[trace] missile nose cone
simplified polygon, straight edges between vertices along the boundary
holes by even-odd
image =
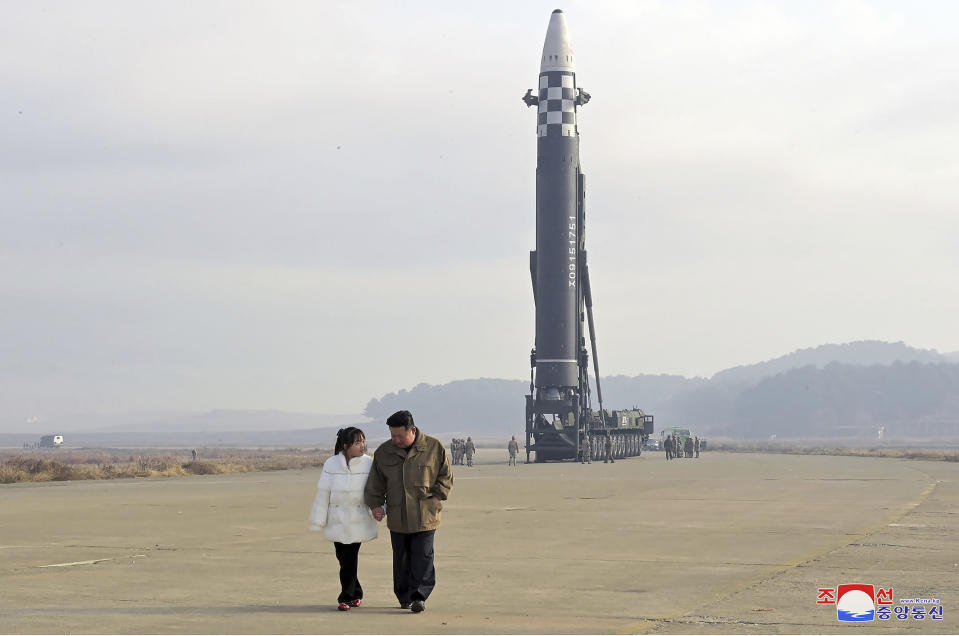
[[[559,9],[552,11],[544,44],[541,65],[541,72],[565,70],[574,71],[573,52],[564,13]]]

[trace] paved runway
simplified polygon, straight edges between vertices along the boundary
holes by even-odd
[[[660,452],[607,465],[558,464],[505,466],[506,451],[480,450],[475,468],[456,467],[453,493],[436,538],[438,583],[426,612],[417,616],[397,608],[392,592],[388,531],[361,549],[360,574],[367,595],[364,607],[345,613],[334,611],[338,584],[332,546],[305,528],[319,470],[146,480],[0,485],[0,633],[539,633],[956,633],[959,629],[959,464],[872,458],[706,453],[698,460],[666,461]],[[943,621],[890,618],[864,626],[837,622],[835,605],[817,605],[818,589],[859,582],[894,589],[895,599],[923,596],[942,599]]]

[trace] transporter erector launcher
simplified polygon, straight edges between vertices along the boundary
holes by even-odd
[[[526,397],[526,437],[527,463],[534,451],[536,462],[583,458],[586,447],[594,457],[605,451],[605,438],[608,433],[613,441],[615,457],[638,455],[653,426],[652,417],[639,410],[603,411],[584,235],[585,208],[584,203],[585,178],[580,169],[577,109],[587,103],[591,96],[577,86],[573,54],[564,13],[558,9],[552,12],[544,44],[537,89],[529,89],[522,99],[528,107],[537,106],[536,249],[529,254],[535,309],[535,345],[531,353],[531,392]],[[588,317],[599,411],[592,411],[583,318]]]

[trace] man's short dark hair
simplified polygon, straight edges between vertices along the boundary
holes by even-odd
[[[402,410],[394,413],[387,420],[387,425],[392,428],[403,427],[407,430],[410,430],[414,425],[413,417],[410,411],[406,410]]]

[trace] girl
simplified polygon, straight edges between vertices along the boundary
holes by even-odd
[[[339,575],[342,589],[338,599],[338,610],[345,611],[362,604],[363,590],[357,577],[358,553],[362,542],[375,539],[377,535],[377,522],[373,519],[370,509],[365,505],[363,494],[372,464],[372,457],[365,454],[366,444],[364,432],[354,426],[338,430],[333,456],[326,461],[318,485],[318,490],[310,516],[310,530],[323,531],[325,538],[333,542],[340,567]]]

